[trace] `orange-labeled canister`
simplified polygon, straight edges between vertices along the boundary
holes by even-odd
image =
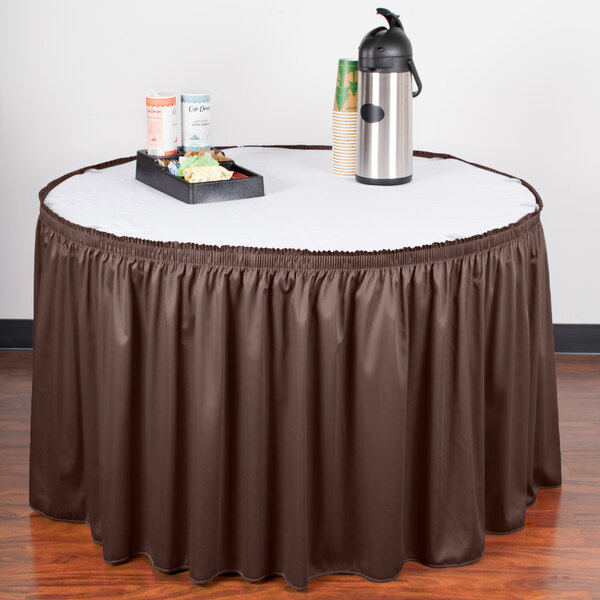
[[[178,129],[176,99],[176,95],[163,93],[153,93],[146,95],[147,150],[148,154],[152,156],[168,156],[176,154],[178,150]]]

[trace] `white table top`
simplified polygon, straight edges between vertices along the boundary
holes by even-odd
[[[331,152],[323,150],[296,150],[261,148],[237,148],[226,151],[228,155],[241,165],[264,175],[265,197],[196,205],[188,205],[135,180],[135,162],[99,171],[93,170],[66,180],[49,193],[45,202],[54,212],[73,223],[121,236],[128,236],[157,241],[191,242],[200,244],[343,251],[397,249],[468,237],[510,224],[538,209],[533,194],[517,180],[483,170],[455,160],[414,158],[413,182],[399,186],[371,186],[359,184],[352,178],[335,177],[331,172]]]

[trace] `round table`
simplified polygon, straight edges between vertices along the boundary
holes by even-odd
[[[255,147],[226,150],[237,162],[265,176],[265,197],[189,206],[135,181],[133,158],[115,160],[67,174],[43,188],[36,240],[34,361],[30,471],[30,507],[54,519],[87,522],[108,563],[145,553],[157,569],[169,572],[189,568],[192,581],[205,583],[220,573],[235,572],[252,581],[277,573],[298,589],[323,573],[355,573],[376,581],[393,580],[409,559],[434,567],[467,564],[482,558],[485,534],[520,530],[540,488],[560,485],[560,452],[547,257],[540,217],[541,199],[527,182],[445,155],[416,152],[413,183],[396,187],[365,186],[330,174],[329,150]]]

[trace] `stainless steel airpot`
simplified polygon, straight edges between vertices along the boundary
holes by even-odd
[[[412,47],[398,16],[386,9],[380,8],[376,11],[387,19],[389,28],[381,26],[372,30],[364,37],[359,46],[358,73],[356,180],[362,183],[382,185],[395,185],[409,182],[412,178],[412,99],[422,91],[422,84],[412,59]],[[413,76],[418,89],[413,92],[412,87]]]

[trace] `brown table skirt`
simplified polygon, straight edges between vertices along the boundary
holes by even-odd
[[[54,519],[87,522],[110,563],[144,552],[161,571],[189,569],[192,580],[203,583],[224,572],[237,572],[251,581],[279,573],[294,587],[304,588],[312,577],[331,572],[357,573],[377,581],[395,578],[408,559],[434,566],[464,565],[482,557],[485,532],[506,533],[523,528],[526,506],[534,502],[539,488],[560,485],[560,454],[547,256],[538,210],[510,226],[472,238],[417,248],[374,252],[318,252],[164,243],[117,237],[67,222],[42,203],[51,187],[82,169],[44,187],[36,240],[34,370],[32,405],[30,500],[32,508]],[[133,159],[127,158],[95,166],[103,169]]]

